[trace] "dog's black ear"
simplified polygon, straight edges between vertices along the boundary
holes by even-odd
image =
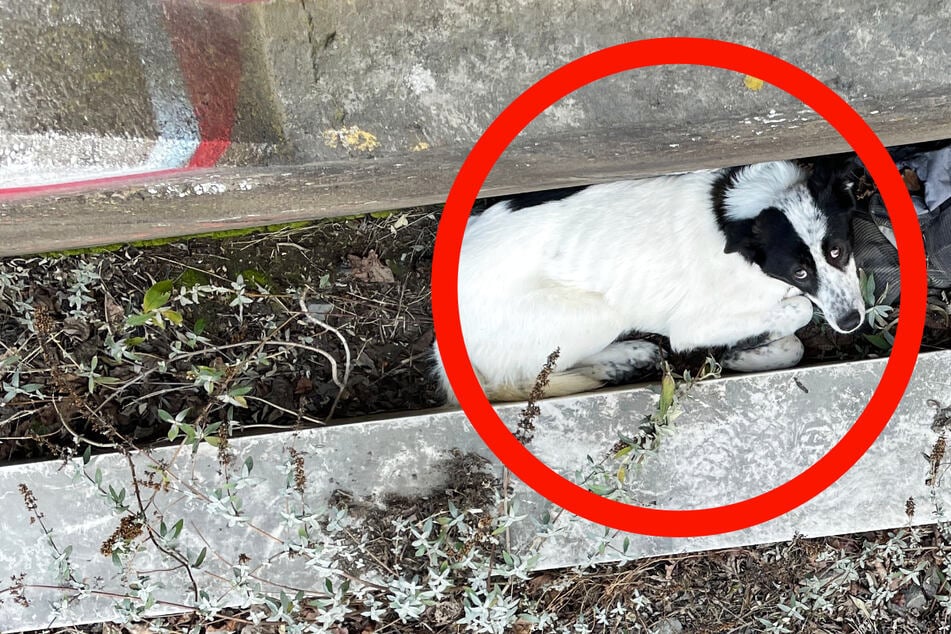
[[[819,157],[811,161],[812,169],[807,182],[807,187],[820,209],[830,213],[842,212],[849,213],[855,208],[856,202],[853,191],[857,162],[855,155],[836,155],[827,157]]]
[[[756,218],[738,221],[733,221],[725,223],[723,230],[726,236],[726,243],[723,253],[738,253],[748,261],[756,263],[761,259],[761,251],[757,225],[758,215]]]

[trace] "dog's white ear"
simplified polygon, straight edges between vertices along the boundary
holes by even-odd
[[[790,161],[777,161],[750,165],[739,170],[733,178],[732,185],[724,196],[725,217],[730,220],[750,220],[756,218],[762,210],[775,205],[779,195],[798,184],[805,182],[807,174],[804,168]]]

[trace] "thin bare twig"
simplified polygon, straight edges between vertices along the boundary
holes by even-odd
[[[317,318],[311,313],[307,309],[305,300],[306,294],[302,292],[299,302],[300,303],[301,313],[307,322],[321,327],[337,336],[343,347],[345,354],[345,365],[344,376],[342,384],[335,381],[339,388],[338,392],[331,406],[327,416],[327,420],[331,419],[346,386],[349,381],[351,369],[351,357],[349,345],[341,333],[336,329]],[[335,370],[337,365],[333,364]],[[333,375],[336,377],[336,370]]]

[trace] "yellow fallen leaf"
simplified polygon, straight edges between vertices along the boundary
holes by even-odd
[[[349,150],[355,150],[369,152],[377,148],[380,144],[376,136],[371,133],[361,129],[356,126],[350,126],[350,127],[333,130],[324,130],[322,135],[325,143],[328,147],[335,148],[341,146]]]
[[[755,77],[748,75],[746,75],[744,79],[744,83],[747,88],[752,91],[760,91],[764,87],[765,83],[764,81]]]

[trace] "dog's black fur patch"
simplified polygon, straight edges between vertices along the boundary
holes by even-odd
[[[818,160],[815,163],[807,181],[807,188],[815,200],[819,209],[829,216],[851,213],[857,204],[851,191],[846,185],[846,177],[852,170],[852,163],[834,163]]]
[[[801,239],[784,213],[775,207],[770,207],[760,212],[755,218],[741,221],[725,221],[721,226],[727,238],[725,253],[737,252],[750,262],[760,267],[767,275],[783,281],[801,290],[805,293],[815,295],[818,291],[818,283],[816,265],[807,245]],[[804,279],[796,279],[795,272],[800,269],[804,269],[808,276]]]
[[[823,241],[822,248],[828,262],[841,270],[845,269],[851,257],[853,240],[851,216],[850,212],[844,213],[840,212],[827,217],[827,231]],[[837,258],[831,258],[830,253],[833,248],[838,248],[839,254]]]
[[[736,174],[743,168],[739,167],[734,167],[726,170],[714,181],[711,190],[712,205],[719,228],[725,233],[727,233],[727,225],[732,224],[726,217],[726,195],[733,185]],[[728,233],[728,248],[730,244],[730,237]]]
[[[507,198],[510,211],[516,211],[567,198],[589,187],[586,185],[564,188],[524,193]]]
[[[757,335],[751,336],[741,340],[729,348],[740,349],[750,349],[758,347],[768,342],[771,336],[769,332],[764,332]]]
[[[850,162],[838,161],[834,163],[818,159],[814,164],[807,185],[819,208],[826,216],[827,226],[826,234],[823,241],[822,248],[828,262],[837,268],[844,269],[848,262],[852,251],[852,226],[851,219],[856,206],[856,201],[851,189],[846,186],[846,179],[854,165]],[[831,258],[829,254],[833,248],[839,248],[839,257]]]

